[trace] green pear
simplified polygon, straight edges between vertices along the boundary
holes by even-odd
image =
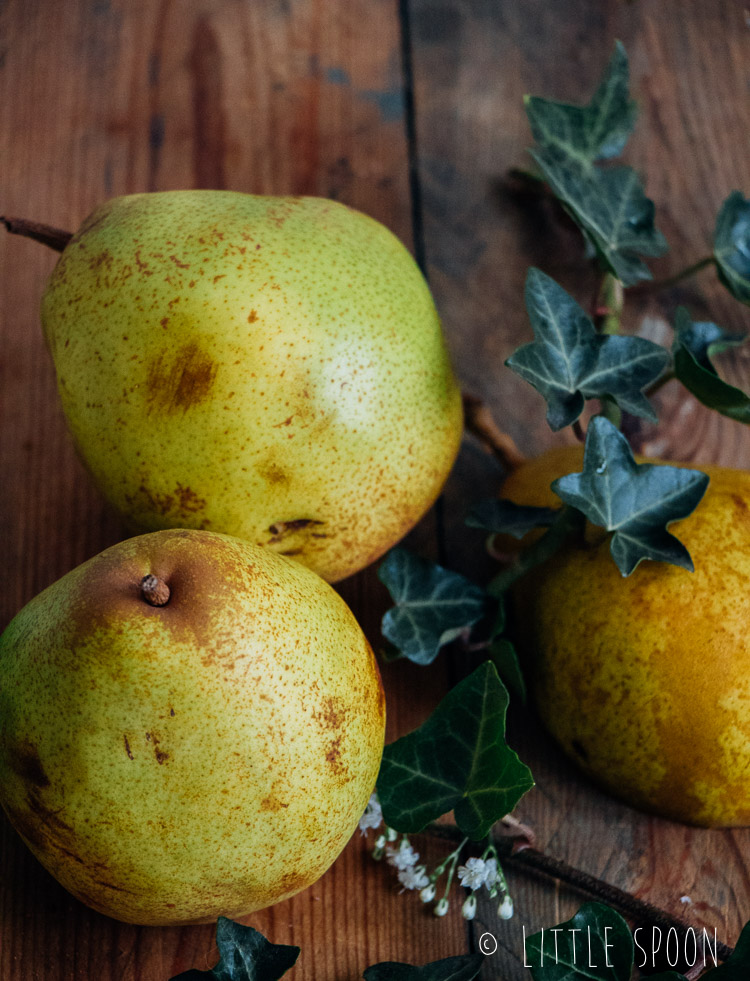
[[[530,680],[540,717],[568,755],[604,788],[637,807],[683,822],[704,826],[750,825],[750,539],[750,473],[712,465],[699,465],[711,478],[705,497],[690,516],[669,526],[693,556],[695,572],[662,563],[643,562],[628,579],[621,576],[610,555],[608,538],[595,529],[589,541],[567,547],[522,579],[514,591],[519,631],[530,658]],[[549,484],[565,473],[582,470],[583,447],[562,447],[548,452],[515,470],[503,486],[503,495],[519,503],[546,506],[560,505]]]
[[[333,582],[370,564],[402,537],[435,501],[456,456],[462,425],[460,396],[450,367],[439,320],[423,276],[403,245],[380,223],[337,202],[311,197],[266,197],[220,191],[176,191],[120,197],[98,207],[66,246],[47,285],[42,304],[43,327],[54,360],[63,407],[77,447],[101,491],[135,528],[193,527],[228,533],[292,556]]]
[[[119,543],[77,568],[30,601],[0,637],[0,800],[10,820],[37,858],[71,893],[95,909],[122,921],[147,924],[193,923],[243,915],[289,897],[317,880],[336,858],[356,827],[376,781],[384,738],[384,701],[378,670],[370,646],[346,604],[322,579],[296,562],[231,537],[197,530],[166,530]]]

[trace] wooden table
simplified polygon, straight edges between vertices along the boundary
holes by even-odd
[[[672,251],[653,268],[664,276],[706,253],[718,205],[733,187],[749,192],[750,32],[740,0],[557,0],[128,0],[8,0],[0,6],[0,211],[74,229],[95,204],[114,194],[185,187],[216,187],[260,193],[326,194],[381,219],[411,246],[429,274],[462,385],[484,399],[527,454],[556,441],[545,425],[540,398],[502,365],[512,348],[530,335],[521,297],[526,268],[538,264],[583,298],[595,288],[589,271],[581,272],[581,241],[540,202],[518,199],[503,182],[508,167],[523,164],[530,137],[520,101],[525,91],[575,100],[588,98],[618,36],[627,45],[641,118],[626,159],[644,170]],[[0,536],[4,565],[0,627],[39,590],[125,534],[78,462],[61,413],[37,315],[40,293],[56,256],[34,243],[0,235]],[[679,914],[682,895],[693,898],[686,914],[731,944],[750,915],[750,831],[698,831],[636,813],[595,790],[569,766],[532,718],[513,720],[511,741],[533,768],[538,784],[517,809],[548,851]],[[500,925],[486,906],[473,926],[454,912],[439,922],[412,895],[400,896],[391,872],[371,861],[357,836],[324,879],[298,897],[247,919],[274,942],[300,944],[303,953],[290,978],[335,981],[360,977],[365,966],[388,958],[418,963],[469,950],[484,927],[496,930],[501,949],[486,961],[483,978],[521,979],[521,928],[556,924],[581,902],[568,891],[513,873],[517,917]],[[165,981],[180,970],[214,963],[213,927],[139,928],[112,922],[74,902],[38,865],[6,822],[0,830],[0,981]],[[502,470],[468,438],[441,505],[421,524],[411,543],[458,568],[478,574],[461,522],[469,502],[496,491]],[[748,430],[709,412],[668,386],[659,401],[665,423],[658,438],[645,426],[639,441],[668,456],[749,465]],[[428,671],[400,662],[385,670],[392,736],[413,727],[427,715],[459,668],[445,655]],[[746,330],[750,319],[707,272],[663,297],[637,306],[629,325],[668,338],[664,319],[680,301],[730,327]],[[375,644],[387,598],[370,569],[340,587]],[[739,353],[727,369],[736,382],[750,377],[748,353]]]

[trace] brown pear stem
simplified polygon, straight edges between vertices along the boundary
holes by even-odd
[[[476,437],[486,452],[490,453],[496,457],[508,471],[512,472],[524,463],[527,459],[517,446],[511,436],[500,429],[486,404],[480,399],[468,393],[462,393],[466,429]]]
[[[493,835],[491,837],[501,862],[556,880],[589,897],[602,901],[637,923],[645,925],[655,925],[667,930],[674,928],[681,939],[691,929],[696,930],[690,923],[605,881],[576,868],[561,860],[520,843],[514,835]],[[453,841],[462,840],[462,832],[454,824],[430,824],[423,833]],[[717,940],[716,957],[724,962],[733,954],[733,948]]]
[[[142,599],[150,605],[157,607],[163,607],[168,603],[171,593],[168,585],[162,579],[152,574],[143,577],[140,584],[140,590]]]
[[[10,218],[0,215],[0,221],[9,233],[23,236],[41,243],[58,252],[62,252],[73,236],[73,233],[40,223],[20,218]]]

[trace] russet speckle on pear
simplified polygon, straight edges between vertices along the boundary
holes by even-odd
[[[520,633],[527,652],[533,693],[542,720],[569,756],[607,790],[635,806],[680,821],[703,826],[750,825],[750,494],[750,473],[717,466],[699,465],[711,479],[705,496],[693,514],[668,528],[690,550],[695,572],[662,563],[643,562],[628,579],[621,576],[609,554],[609,537],[598,534],[581,546],[565,548],[542,566],[531,571],[514,590]],[[510,474],[502,494],[518,503],[540,506],[560,505],[549,484],[561,475],[582,470],[583,447],[564,447],[549,451]]]
[[[9,819],[40,861],[69,891],[96,910],[126,922],[153,924],[192,923],[242,915],[289,897],[317,880],[336,858],[354,830],[375,784],[383,747],[385,710],[380,678],[371,648],[346,604],[322,579],[296,562],[237,539],[197,530],[166,530],[122,542],[83,564],[36,597],[13,619],[0,640],[0,799]]]
[[[41,309],[45,333],[54,360],[63,407],[77,447],[102,492],[138,530],[191,526],[231,534],[290,555],[333,582],[368,565],[402,537],[435,501],[457,453],[462,427],[460,396],[448,360],[439,320],[423,277],[405,247],[380,223],[339,203],[318,198],[275,198],[220,191],[180,191],[133,195],[108,201],[89,217],[64,250],[46,288]]]

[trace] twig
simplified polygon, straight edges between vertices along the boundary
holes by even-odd
[[[675,929],[681,939],[690,931],[696,928],[680,917],[674,915],[611,884],[531,847],[519,846],[512,836],[492,834],[491,839],[503,863],[513,867],[522,868],[556,880],[585,895],[602,901],[639,924],[659,926],[666,930]],[[430,824],[423,833],[451,841],[460,841],[464,836],[455,824]],[[717,941],[716,946],[716,956],[724,962],[734,953],[732,947]]]
[[[480,399],[467,393],[462,394],[463,401],[466,429],[474,435],[486,451],[498,458],[505,468],[512,472],[528,460],[519,449],[510,435],[502,431],[494,420],[488,406]]]
[[[0,221],[9,233],[24,236],[47,246],[61,253],[73,236],[73,233],[30,220],[0,216]]]

